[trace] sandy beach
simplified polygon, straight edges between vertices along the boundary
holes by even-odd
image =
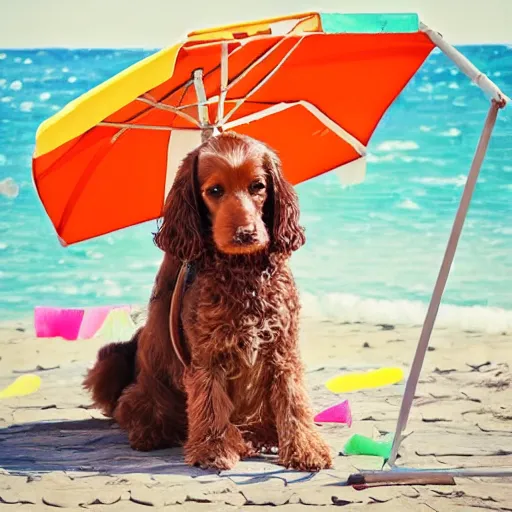
[[[335,468],[315,475],[286,471],[270,456],[243,461],[232,471],[217,473],[184,466],[181,449],[163,450],[146,454],[130,450],[124,433],[90,406],[90,399],[80,386],[83,375],[103,341],[95,339],[70,342],[60,339],[36,339],[31,322],[11,322],[0,325],[0,390],[22,373],[36,373],[43,379],[39,391],[26,397],[0,400],[0,501],[3,510],[52,510],[56,507],[114,512],[144,511],[150,505],[158,510],[213,511],[248,509],[255,512],[269,506],[279,506],[283,510],[329,510],[343,506],[344,511],[361,510],[370,503],[373,511],[424,511],[511,510],[512,484],[504,479],[456,479],[456,486],[408,486],[376,487],[359,491],[345,485],[349,475],[363,469],[379,469],[383,462],[379,457],[338,455],[349,437],[356,433],[374,437],[394,431],[404,384],[340,395],[329,392],[324,385],[328,377],[352,371],[389,366],[401,366],[407,375],[421,327],[385,325],[318,323],[304,317],[302,324],[302,353],[308,369],[308,384],[316,412],[348,398],[354,419],[352,428],[337,424],[324,424],[319,427],[335,453]],[[400,453],[399,465],[417,468],[512,468],[512,350],[510,333],[494,334],[436,329],[417,393],[408,429],[412,434],[405,440]],[[139,323],[144,315],[135,314]]]

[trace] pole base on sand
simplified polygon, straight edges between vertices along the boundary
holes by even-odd
[[[368,487],[382,485],[455,485],[455,478],[469,478],[476,477],[499,478],[512,478],[512,468],[508,469],[504,468],[500,470],[479,468],[471,469],[443,469],[439,470],[431,469],[422,469],[396,468],[386,471],[364,471],[359,473],[351,474],[348,479],[347,484],[353,486],[361,486]]]

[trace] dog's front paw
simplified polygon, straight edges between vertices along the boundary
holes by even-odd
[[[240,461],[240,455],[238,450],[225,444],[225,442],[216,440],[218,441],[205,442],[196,445],[192,444],[187,445],[185,452],[185,459],[186,463],[192,466],[197,466],[205,469],[228,470],[233,468]]]
[[[303,441],[292,441],[289,445],[284,448],[280,447],[280,464],[290,469],[315,472],[324,469],[332,468],[332,459],[329,447],[320,437],[316,432],[312,432],[309,436],[305,436]]]

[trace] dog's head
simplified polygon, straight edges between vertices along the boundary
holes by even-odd
[[[299,224],[299,210],[297,197],[292,185],[283,178],[280,161],[276,154],[262,143],[251,138],[230,133],[225,133],[210,139],[193,151],[183,160],[165,204],[162,224],[155,236],[155,243],[159,248],[183,261],[190,261],[199,257],[205,250],[208,242],[213,241],[215,248],[222,253],[230,255],[256,253],[265,251],[289,254],[302,246],[305,242],[304,231]]]

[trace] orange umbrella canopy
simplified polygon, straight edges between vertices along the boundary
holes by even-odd
[[[416,15],[347,15],[308,13],[294,16],[190,33],[186,41],[152,55],[80,97],[41,125],[37,134],[33,165],[34,182],[43,205],[62,243],[68,245],[159,217],[181,159],[200,142],[203,130],[231,130],[257,138],[274,148],[282,159],[284,172],[289,181],[296,184],[351,163],[363,163],[367,144],[380,119],[435,46],[419,28]]]

